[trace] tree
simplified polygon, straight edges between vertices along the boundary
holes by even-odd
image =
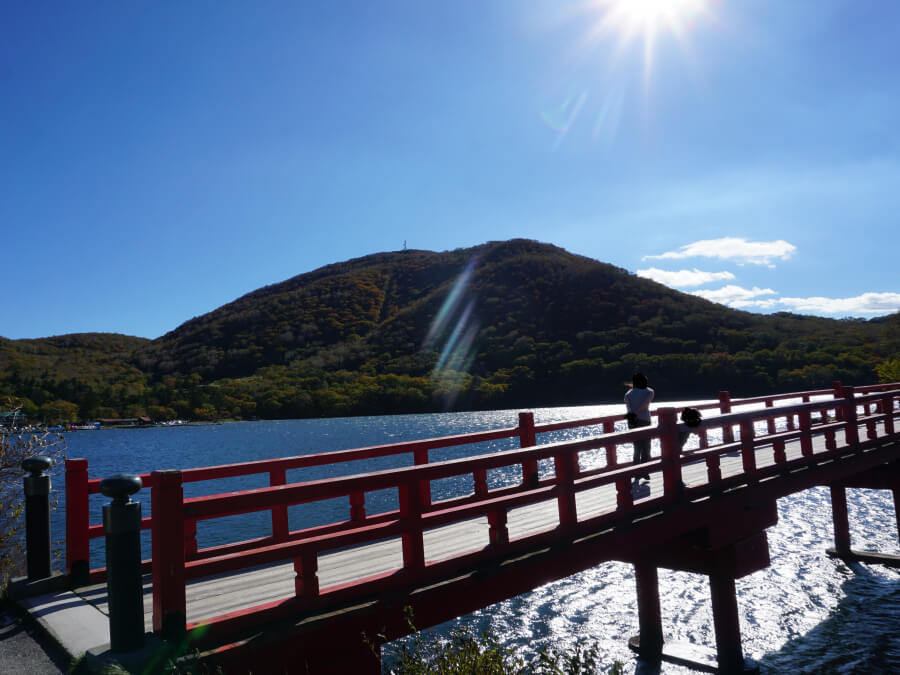
[[[876,368],[879,378],[882,383],[889,383],[900,382],[900,359],[894,359],[878,364]]]
[[[78,405],[64,400],[54,400],[41,406],[40,413],[46,423],[51,424],[67,423],[76,421],[78,417],[79,409]]]
[[[4,588],[10,577],[22,573],[24,561],[24,504],[23,481],[24,472],[21,467],[23,460],[31,456],[42,455],[49,457],[55,464],[64,459],[65,445],[63,437],[57,434],[46,434],[16,433],[0,427],[0,589]]]

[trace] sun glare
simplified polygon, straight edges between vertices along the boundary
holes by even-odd
[[[655,30],[662,22],[677,30],[679,26],[685,19],[703,9],[704,0],[606,0],[602,3],[607,6],[611,20],[628,28],[634,28],[648,30]]]
[[[708,12],[711,0],[591,0],[591,11],[599,18],[593,32],[595,37],[602,35],[617,35],[621,46],[635,38],[643,40],[645,73],[649,74],[653,62],[655,41],[657,36],[665,32],[675,36],[680,42],[684,43],[687,30],[693,20]]]
[[[567,72],[554,80],[539,114],[543,122],[557,133],[554,149],[560,146],[577,124],[587,121],[592,129],[591,140],[610,145],[615,139],[629,99],[634,98],[635,80],[642,80],[646,100],[651,89],[657,54],[681,54],[678,64],[692,81],[698,80],[699,61],[694,57],[691,33],[717,23],[721,0],[575,0],[560,16],[565,24],[577,24],[575,31],[576,38],[569,46],[566,63]],[[642,72],[643,78],[634,78],[637,68]],[[678,74],[674,66],[668,72]]]

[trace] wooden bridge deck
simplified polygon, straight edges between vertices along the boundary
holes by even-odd
[[[293,597],[295,590],[295,572],[292,562],[266,565],[187,582],[187,621],[200,621],[265,603]],[[322,590],[403,567],[401,537],[393,537],[382,541],[320,555],[318,573]],[[488,542],[488,522],[486,516],[425,531],[424,539],[426,561],[438,561],[483,548]],[[510,510],[508,518],[509,537],[511,541],[533,534],[554,529],[559,523],[556,498]],[[579,519],[616,511],[616,485],[607,485],[578,493],[576,500]],[[652,471],[650,481],[643,481],[633,491],[635,504],[660,496],[663,490],[662,472]],[[108,613],[105,583],[78,589],[77,594],[104,615]],[[685,465],[682,479],[688,487],[707,484],[706,466],[702,461]],[[722,457],[721,469],[723,477],[740,474],[743,470],[740,451]],[[152,631],[152,596],[151,579],[147,574],[144,585],[145,626],[148,632]],[[761,469],[774,464],[772,446],[756,448],[757,466]],[[799,441],[785,443],[787,461],[801,457]],[[825,436],[815,436],[813,445],[815,454],[825,450]],[[631,456],[631,445],[619,446],[619,454]],[[108,640],[108,636],[98,636],[98,645]],[[837,440],[844,442],[839,431]]]

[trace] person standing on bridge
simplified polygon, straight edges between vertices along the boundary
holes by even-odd
[[[636,372],[632,378],[632,387],[626,394],[624,398],[627,412],[626,417],[629,429],[650,426],[651,418],[649,407],[654,398],[655,393],[653,389],[648,386],[648,379],[642,372]],[[635,464],[650,461],[650,439],[638,440],[633,442],[633,460]],[[649,481],[649,474],[644,474],[643,478]]]

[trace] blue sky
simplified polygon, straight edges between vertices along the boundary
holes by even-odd
[[[0,335],[13,339],[102,330],[154,338],[253,289],[335,262],[404,247],[442,251],[517,237],[535,238],[744,310],[869,317],[900,310],[897,264],[900,195],[900,81],[896,76],[900,3],[833,0],[670,0],[667,11],[653,0],[392,2],[8,2],[0,4],[0,217],[4,241],[0,278],[7,300]]]

